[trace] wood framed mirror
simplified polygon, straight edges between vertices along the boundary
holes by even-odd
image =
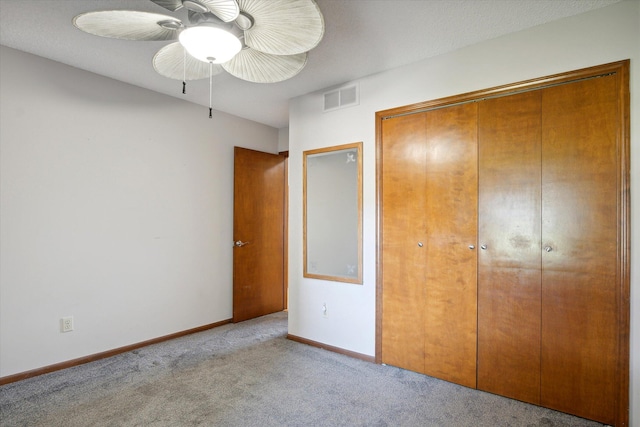
[[[348,144],[306,151],[303,154],[303,221],[304,227],[303,236],[304,277],[358,284],[362,284],[362,142]]]

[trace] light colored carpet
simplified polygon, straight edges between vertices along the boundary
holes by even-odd
[[[286,313],[278,313],[237,324],[232,324],[69,369],[6,385],[0,388],[0,425],[5,426],[194,426],[395,426],[497,426],[594,427],[603,425],[565,414],[463,387],[393,367],[377,365],[291,341],[286,339],[287,323]]]

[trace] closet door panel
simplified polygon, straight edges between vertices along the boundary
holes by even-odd
[[[616,76],[607,76],[549,88],[543,90],[542,151],[542,245],[551,251],[542,251],[542,340],[541,399],[544,406],[611,424],[615,422],[617,388],[618,322],[617,238],[618,234],[617,179],[618,90]]]
[[[426,205],[422,215],[426,220],[426,248],[425,333],[425,374],[474,388],[476,383],[477,291],[476,252],[468,247],[476,244],[477,234],[477,104],[473,103],[427,111],[426,172]]]
[[[540,145],[541,132],[540,123],[541,91],[535,91],[479,102],[479,244],[487,247],[478,251],[478,389],[537,404],[540,400],[540,359],[541,261],[540,240],[541,236]]]
[[[382,193],[381,208],[382,278],[384,285],[382,299],[383,320],[382,325],[382,362],[418,372],[424,373],[424,323],[425,288],[426,236],[425,199],[426,179],[424,171],[426,155],[426,114],[414,114],[383,120],[382,125]]]

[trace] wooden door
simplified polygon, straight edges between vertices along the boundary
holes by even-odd
[[[545,406],[609,424],[616,422],[618,392],[619,316],[620,310],[618,268],[618,222],[620,217],[618,203],[618,137],[620,125],[618,107],[619,79],[616,74],[543,89],[542,100],[542,244],[546,250],[542,252],[542,339],[541,402]]]
[[[476,105],[470,104],[386,119],[382,122],[381,167],[381,255],[383,288],[382,297],[382,362],[412,370],[471,387],[475,387],[476,371],[476,253],[468,247],[476,245],[477,192]]]
[[[477,293],[477,252],[469,246],[476,246],[477,234],[477,103],[472,103],[427,111],[426,166],[425,208],[416,214],[426,217],[426,240],[424,244],[424,260],[426,264],[424,337],[425,347],[425,374],[470,387],[476,388]]]
[[[234,214],[233,299],[233,321],[237,322],[284,310],[284,247],[285,169],[285,157],[277,155],[236,147],[234,153]]]
[[[426,200],[424,196],[426,189],[425,165],[426,161],[426,113],[384,119],[382,123],[381,167],[380,218],[382,280],[384,284],[382,295],[381,362],[422,373],[424,369],[425,279],[426,257],[424,245],[426,241]]]
[[[541,91],[534,91],[479,102],[479,244],[481,248],[478,254],[478,389],[536,404],[540,403],[540,391],[541,229],[541,130],[540,125]]]

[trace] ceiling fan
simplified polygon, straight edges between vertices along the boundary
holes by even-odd
[[[80,30],[98,36],[121,39],[147,41],[175,41],[161,48],[153,58],[153,68],[162,76],[183,81],[183,93],[186,93],[186,81],[210,78],[210,118],[212,77],[224,70],[237,78],[256,83],[273,83],[286,80],[298,74],[306,64],[308,51],[316,47],[324,36],[324,22],[322,14],[314,0],[149,0],[171,12],[187,9],[187,20],[183,21],[173,16],[132,10],[111,10],[87,12],[74,17],[73,24]]]

